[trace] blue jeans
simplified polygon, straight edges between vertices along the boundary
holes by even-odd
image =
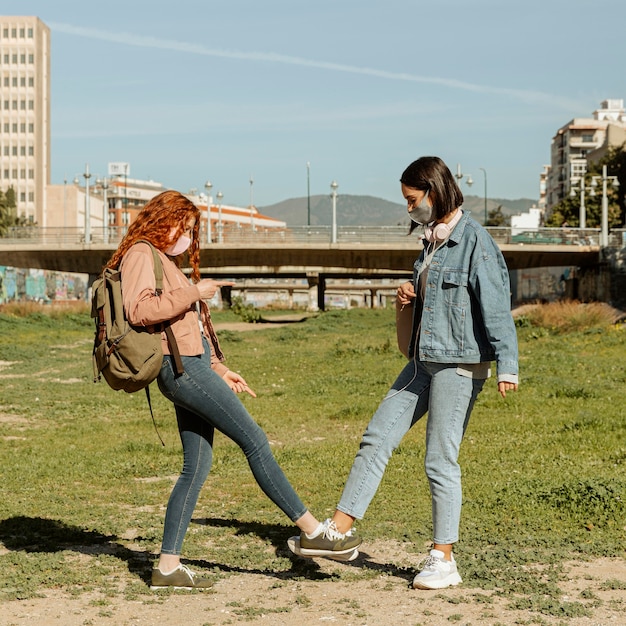
[[[410,428],[427,413],[425,468],[431,493],[434,542],[440,544],[456,543],[458,536],[462,499],[461,472],[458,460],[460,446],[475,401],[485,382],[481,379],[473,379],[457,373],[456,365],[411,361],[404,368],[367,426],[338,506],[339,510],[357,519],[362,519],[377,490],[390,457]]]
[[[183,468],[170,496],[167,507],[161,554],[180,555],[184,538],[199,496],[199,492],[209,473],[212,463],[214,430],[219,430],[241,447],[257,482],[265,494],[293,521],[301,517],[307,510],[274,458],[265,433],[253,419],[237,396],[220,376],[211,369],[209,343],[204,339],[205,354],[194,357],[182,357],[185,372],[179,377],[175,376],[171,358],[165,355],[157,383],[162,394],[174,403],[184,455]]]

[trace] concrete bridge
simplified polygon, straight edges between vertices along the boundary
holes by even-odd
[[[276,232],[252,232],[228,233],[221,243],[204,243],[201,247],[201,272],[206,277],[243,279],[256,278],[307,278],[310,287],[316,287],[322,307],[326,279],[364,279],[403,278],[411,275],[413,264],[423,246],[417,233],[408,236],[406,227],[339,227],[336,243],[331,243],[330,227],[299,227]],[[89,242],[84,242],[84,235],[76,229],[34,229],[12,233],[13,237],[0,239],[0,265],[89,274],[91,280],[98,275],[116,248],[122,234],[109,231],[93,231]],[[555,266],[595,267],[600,263],[599,229],[545,229],[514,235],[509,228],[489,228],[490,232],[500,247],[510,270]]]
[[[420,238],[415,234],[408,236],[405,227],[383,227],[339,228],[337,243],[330,243],[330,230],[323,227],[301,227],[278,232],[244,232],[226,235],[222,243],[206,243],[201,245],[201,267],[206,275],[227,276],[305,275],[311,273],[335,274],[342,276],[380,275],[410,272],[421,248]],[[81,233],[71,229],[34,229],[0,240],[0,265],[97,275],[115,250],[121,237],[114,233],[94,232],[90,242],[86,243]],[[526,234],[512,235],[509,228],[489,228],[490,232],[502,250],[509,269],[573,265],[583,267],[598,264],[600,253],[598,229],[543,229]]]

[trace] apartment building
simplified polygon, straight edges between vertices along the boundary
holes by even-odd
[[[32,16],[0,16],[0,189],[4,191],[13,186],[16,196],[18,214],[41,226],[46,226],[46,188],[49,183],[50,171],[50,30],[41,20]]]
[[[578,184],[586,172],[589,160],[595,160],[609,148],[614,145],[622,145],[626,128],[626,113],[623,99],[609,99],[602,102],[591,118],[574,118],[557,131],[551,142],[551,162],[547,172],[543,174],[546,179],[546,207],[548,211],[568,196],[572,188]]]

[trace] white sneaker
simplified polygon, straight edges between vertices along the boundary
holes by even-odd
[[[453,556],[451,556],[451,561],[444,560],[444,552],[434,549],[430,551],[430,556],[420,565],[422,569],[415,577],[413,581],[413,587],[420,589],[443,589],[451,586],[455,586],[462,582],[462,580],[457,570],[456,563]]]

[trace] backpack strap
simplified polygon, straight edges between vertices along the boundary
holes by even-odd
[[[178,346],[169,321],[163,324],[175,369],[175,375],[179,376],[184,372],[184,368]],[[151,243],[145,240],[139,240],[137,243],[141,242],[146,243],[150,246],[153,256],[153,260],[155,279],[155,290],[158,296],[163,292],[163,265],[156,249]]]

